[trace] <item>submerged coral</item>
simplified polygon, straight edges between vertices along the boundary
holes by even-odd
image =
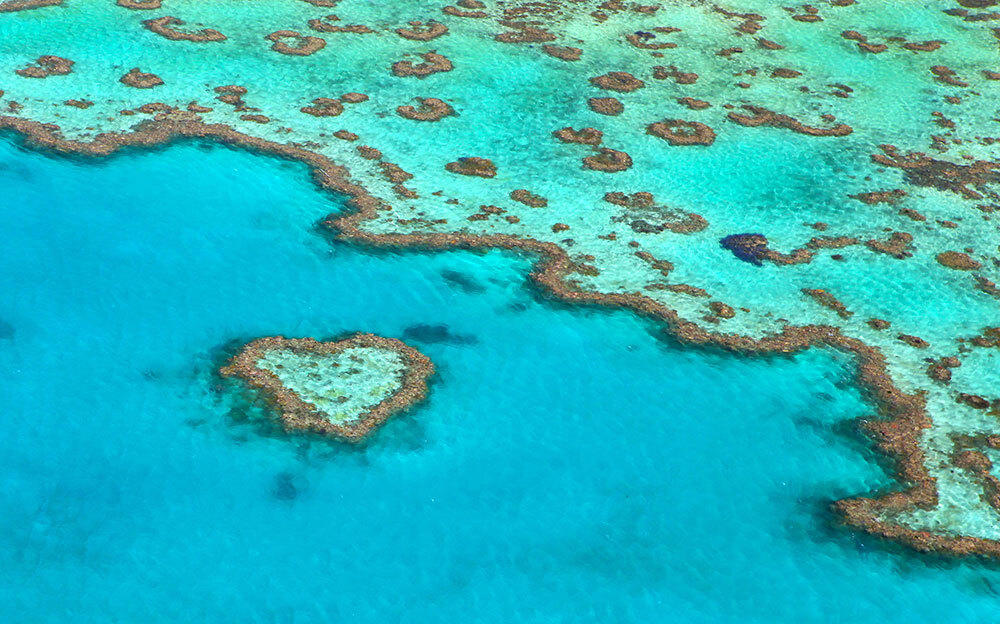
[[[279,336],[262,338],[247,344],[220,372],[225,377],[237,377],[264,394],[288,429],[313,431],[357,442],[392,415],[424,399],[427,391],[426,379],[435,371],[429,359],[418,351],[400,341],[371,334],[358,334],[345,339],[331,342],[321,342],[311,339],[289,339]]]
[[[824,345],[852,353],[859,363],[858,381],[873,397],[881,416],[865,427],[896,461],[901,490],[888,496],[844,500],[835,509],[849,524],[923,548],[947,552],[1000,554],[1000,512],[983,499],[988,459],[995,465],[997,448],[973,443],[956,452],[954,436],[1000,435],[992,413],[1000,377],[985,328],[996,326],[1000,254],[996,222],[1000,209],[1000,138],[989,103],[999,98],[996,25],[988,4],[965,0],[957,11],[920,3],[897,7],[906,21],[847,1],[785,7],[758,3],[740,13],[707,3],[558,2],[511,4],[462,0],[429,13],[424,5],[295,1],[296,19],[278,20],[244,2],[210,15],[180,4],[145,24],[130,11],[157,8],[159,0],[105,2],[125,43],[115,59],[96,59],[85,45],[109,26],[75,5],[11,16],[30,48],[0,51],[4,79],[0,125],[29,135],[32,143],[57,150],[104,155],[125,146],[161,144],[179,135],[210,138],[307,162],[320,184],[349,198],[348,208],[325,221],[341,236],[365,244],[430,247],[495,247],[524,250],[540,257],[532,279],[566,300],[628,307],[664,322],[678,339],[745,352],[783,352]],[[7,0],[0,9],[8,13],[61,3]],[[161,37],[214,41],[214,45],[172,44]],[[309,21],[332,40],[302,34]],[[218,29],[176,29],[203,20]]]

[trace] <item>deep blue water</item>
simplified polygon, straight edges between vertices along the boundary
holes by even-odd
[[[373,252],[334,241],[314,227],[338,202],[312,185],[304,166],[244,152],[189,143],[97,161],[40,155],[7,136],[0,144],[0,506],[0,622],[884,622],[996,621],[1000,573],[976,563],[942,564],[837,527],[825,509],[830,500],[885,485],[886,475],[852,423],[873,409],[852,386],[849,357],[815,351],[792,357],[743,357],[674,345],[655,326],[626,312],[569,306],[548,300],[525,283],[530,258],[494,253]],[[220,383],[213,370],[241,342],[263,335],[331,337],[355,330],[405,338],[433,358],[438,368],[427,404],[390,421],[362,447],[279,433],[233,386]]]

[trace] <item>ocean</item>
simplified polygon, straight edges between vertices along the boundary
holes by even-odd
[[[343,207],[342,199],[313,185],[305,165],[209,143],[185,140],[156,150],[128,150],[106,159],[50,155],[7,133],[0,142],[0,226],[5,235],[0,261],[0,397],[0,620],[14,622],[774,622],[987,622],[996,618],[1000,572],[987,563],[924,556],[838,525],[828,503],[888,486],[891,468],[856,426],[876,408],[855,386],[851,355],[817,348],[791,356],[748,356],[678,344],[656,323],[623,310],[573,305],[554,300],[526,279],[535,258],[510,252],[388,250],[343,243],[318,223]],[[219,378],[217,368],[244,342],[263,335],[332,338],[359,331],[400,338],[430,356],[437,368],[426,401],[391,419],[360,446],[281,430],[254,396]]]

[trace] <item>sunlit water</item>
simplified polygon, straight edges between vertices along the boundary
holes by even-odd
[[[885,486],[889,481],[853,423],[873,410],[851,383],[851,359],[818,350],[791,357],[749,358],[681,347],[665,339],[659,327],[626,313],[553,303],[525,282],[532,258],[491,253],[374,252],[334,241],[314,225],[340,204],[311,184],[304,166],[248,153],[190,143],[98,161],[51,157],[28,150],[8,136],[0,145],[0,398],[0,620],[8,622],[754,622],[992,621],[996,616],[1000,574],[979,564],[925,560],[837,526],[825,507],[831,500]],[[284,435],[234,385],[220,381],[215,369],[240,343],[264,335],[334,337],[356,330],[403,338],[432,358],[438,368],[427,403],[392,419],[361,447]]]

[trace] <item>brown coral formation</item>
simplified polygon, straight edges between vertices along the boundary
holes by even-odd
[[[437,22],[427,22],[413,21],[408,24],[410,28],[400,28],[395,31],[399,36],[409,40],[424,41],[429,41],[448,33],[449,28],[445,25]]]
[[[644,87],[645,83],[631,74],[626,72],[614,71],[600,76],[594,77],[589,80],[592,84],[602,89],[625,93],[634,91]]]
[[[885,191],[876,191],[849,195],[849,197],[861,201],[866,204],[871,205],[882,203],[887,203],[894,204],[902,198],[906,196],[906,192],[900,189],[896,189]]]
[[[328,15],[323,18],[309,20],[308,24],[311,29],[318,32],[327,33],[337,33],[370,34],[375,32],[367,26],[358,24],[342,26],[335,25],[335,22],[341,21],[339,17],[335,15]]]
[[[447,6],[442,9],[444,13],[458,17],[475,18],[483,18],[487,17],[487,12],[480,10],[486,8],[485,4],[479,0],[458,0],[456,3],[457,7],[453,6]]]
[[[854,92],[854,89],[844,84],[840,83],[833,83],[828,85],[828,86],[836,89],[830,93],[836,97],[845,98],[849,98],[850,94]]]
[[[121,7],[136,10],[152,10],[161,8],[161,0],[117,0],[117,5]]]
[[[810,5],[803,5],[802,8],[804,12],[800,14],[796,14],[792,15],[792,19],[799,22],[809,23],[822,22],[823,18],[818,13],[818,9]],[[795,10],[786,7],[786,10],[792,12]]]
[[[634,255],[638,258],[649,264],[651,268],[652,268],[658,272],[664,277],[669,277],[670,272],[674,270],[674,264],[666,260],[656,258],[653,254],[646,251],[637,251]]]
[[[489,16],[486,12],[477,10],[471,11],[463,10],[454,6],[449,5],[442,8],[442,12],[455,17],[470,18],[485,18]]]
[[[625,221],[634,232],[639,233],[659,234],[664,231],[670,231],[679,234],[691,234],[702,230],[709,226],[708,221],[698,214],[680,211],[666,206],[656,205],[654,197],[651,193],[643,191],[628,194],[618,191],[605,193],[604,198],[607,202],[628,209],[619,216],[612,217],[613,222]]]
[[[679,32],[681,29],[669,27],[654,27],[651,32],[639,31],[626,35],[626,40],[632,45],[637,48],[645,50],[659,50],[676,48],[678,44],[671,42],[654,42],[656,37],[654,33],[669,34],[673,32]]]
[[[874,239],[866,241],[865,245],[873,251],[890,255],[897,259],[904,259],[912,256],[911,247],[913,237],[911,234],[903,232],[893,232],[886,241],[881,241]]]
[[[918,43],[914,42],[907,42],[902,45],[903,48],[913,52],[930,52],[938,50],[945,42],[940,40],[935,40],[931,41],[926,41]]]
[[[744,115],[732,112],[727,115],[730,120],[744,126],[751,127],[767,126],[788,129],[795,132],[811,136],[846,136],[852,133],[853,129],[848,125],[841,123],[828,128],[820,128],[806,125],[793,117],[783,114],[779,114],[761,107],[750,105],[744,105],[743,108],[751,113],[751,115]]]
[[[469,216],[466,220],[473,221],[486,221],[493,215],[502,215],[507,211],[500,207],[493,205],[481,205],[479,208],[479,212]]]
[[[842,31],[841,36],[846,39],[855,41],[858,48],[865,52],[876,54],[886,51],[889,47],[884,44],[873,44],[868,42],[868,37],[857,31],[852,30]]]
[[[824,289],[802,289],[803,293],[811,298],[818,304],[836,312],[842,319],[847,319],[854,315],[846,306],[833,295]]]
[[[442,100],[435,98],[417,98],[419,105],[417,108],[411,105],[399,106],[396,110],[397,114],[407,119],[418,121],[438,121],[446,117],[454,114],[453,108],[447,103]]]
[[[498,34],[494,38],[495,41],[506,43],[547,43],[555,40],[556,36],[550,32],[541,28],[526,25],[517,29]]]
[[[214,88],[213,91],[219,95],[215,96],[217,100],[235,107],[237,111],[249,110],[242,98],[248,91],[246,88],[238,85],[224,85]]]
[[[624,110],[624,106],[618,99],[611,97],[606,97],[602,98],[588,98],[588,105],[591,110],[600,114],[611,116],[616,116],[621,114]]]
[[[946,66],[941,65],[937,65],[930,68],[931,73],[934,74],[934,80],[941,83],[951,86],[962,87],[969,87],[968,83],[957,78],[957,73]]]
[[[575,130],[571,127],[566,127],[551,133],[562,142],[583,144],[595,146],[601,144],[603,135],[602,131],[590,127],[586,127],[579,130]]]
[[[986,327],[980,335],[975,336],[967,341],[976,347],[985,348],[1000,347],[1000,327]]]
[[[710,294],[702,288],[692,286],[688,284],[678,283],[680,284],[669,284],[665,286],[665,290],[676,293],[696,297],[710,297]]]
[[[952,376],[951,368],[960,367],[961,363],[956,357],[947,357],[937,361],[933,361],[927,369],[927,375],[932,379],[938,382],[946,384],[950,383]]]
[[[401,184],[413,178],[413,174],[406,171],[394,163],[383,162],[378,165],[381,170],[384,177],[389,181],[396,184]]]
[[[977,270],[982,267],[981,263],[975,260],[965,253],[953,251],[946,251],[938,254],[936,257],[937,262],[943,266],[951,269],[965,271]]]
[[[721,301],[710,301],[708,306],[712,314],[713,315],[705,319],[714,322],[718,322],[719,319],[729,319],[734,318],[736,313],[733,307]]]
[[[147,103],[137,108],[138,112],[146,114],[154,114],[164,112],[168,112],[176,110],[175,108],[161,102],[154,102],[152,103]]]
[[[626,152],[605,148],[601,148],[598,153],[584,158],[583,163],[584,168],[603,172],[612,173],[626,170],[632,166],[632,161],[630,156]]]
[[[923,339],[916,336],[905,334],[899,334],[896,338],[912,347],[922,349],[927,348],[931,345]]]
[[[701,145],[708,146],[714,143],[716,136],[715,132],[708,125],[698,122],[673,119],[668,119],[648,125],[646,130],[647,134],[666,140],[672,145]]]
[[[824,248],[838,248],[856,243],[856,240],[846,237],[824,238],[814,238],[809,241],[805,248],[797,248],[786,254],[770,248],[768,239],[764,235],[755,233],[745,233],[726,236],[720,240],[721,246],[729,250],[739,259],[761,267],[764,261],[769,261],[777,265],[784,266],[810,263],[816,253],[812,250]]]
[[[873,329],[881,331],[887,329],[891,327],[891,323],[883,319],[872,318],[865,322]]]
[[[757,13],[741,13],[730,11],[720,7],[714,6],[713,11],[721,14],[728,19],[735,18],[741,20],[739,24],[733,28],[740,34],[754,34],[764,27],[761,23],[767,18]]]
[[[609,192],[604,195],[604,200],[615,205],[630,208],[647,208],[654,206],[654,197],[651,193],[643,191],[637,192],[630,195],[619,191]]]
[[[709,102],[690,97],[682,97],[677,99],[677,102],[693,110],[701,110],[712,106]]]
[[[1000,287],[994,282],[983,276],[976,276],[976,288],[981,291],[995,298],[1000,299]]]
[[[155,87],[164,84],[162,79],[155,74],[142,72],[139,68],[133,68],[118,80],[127,86],[135,88],[146,89]]]
[[[326,46],[326,42],[322,38],[304,35],[296,31],[288,30],[278,30],[265,36],[265,39],[272,42],[271,49],[285,55],[300,56],[308,56],[317,52]],[[288,40],[292,40],[295,45],[289,45]]]
[[[427,394],[427,379],[434,373],[434,366],[426,356],[401,341],[370,334],[358,334],[346,339],[333,342],[321,342],[311,339],[287,339],[281,336],[265,337],[247,344],[219,373],[225,377],[238,377],[252,387],[262,392],[288,430],[301,430],[333,436],[357,443],[393,414],[403,410],[422,400]],[[354,420],[344,423],[334,423],[314,405],[308,402],[282,383],[278,376],[266,369],[257,366],[257,362],[272,350],[287,350],[301,354],[314,354],[320,356],[333,356],[347,349],[362,347],[390,350],[400,354],[405,364],[400,389],[385,400],[374,406]]]
[[[672,65],[670,66],[654,66],[653,78],[659,80],[673,79],[678,84],[694,84],[700,76],[696,73],[690,72],[684,72],[678,69],[677,66]]]
[[[495,177],[497,169],[493,162],[488,159],[477,157],[465,157],[446,164],[446,170],[450,172],[462,175],[489,178]]]
[[[145,27],[156,34],[174,41],[207,42],[219,42],[224,41],[228,38],[217,30],[207,28],[192,32],[185,32],[174,27],[185,25],[183,21],[175,17],[168,16],[146,20],[142,22]]]
[[[899,214],[906,217],[918,222],[923,222],[927,220],[925,216],[921,213],[913,209],[909,208],[903,208],[899,210]]]
[[[703,230],[708,227],[709,223],[704,217],[695,213],[680,213],[655,224],[641,219],[633,220],[629,225],[632,230],[638,233],[659,233],[663,231],[670,231],[677,234],[692,234]]]
[[[952,459],[953,464],[957,467],[967,471],[978,478],[983,488],[982,499],[988,504],[1000,512],[1000,479],[993,475],[993,463],[986,454],[980,451],[967,449],[956,452]]]
[[[398,61],[392,65],[392,73],[398,77],[415,76],[419,78],[423,78],[434,73],[452,71],[453,65],[449,59],[444,56],[432,51],[420,55],[425,61],[416,65],[410,61]]]
[[[516,189],[510,193],[510,198],[513,200],[528,206],[536,208],[542,208],[548,206],[548,200],[541,196],[532,193],[525,189]]]
[[[542,49],[545,54],[566,61],[576,61],[581,58],[583,50],[579,48],[574,47],[550,45],[545,45]]]
[[[786,68],[777,68],[772,71],[771,76],[773,78],[779,78],[790,79],[800,77],[802,74],[802,72]]]
[[[821,249],[839,249],[858,244],[860,241],[856,238],[844,236],[836,236],[832,237],[818,237],[810,239],[806,244],[805,247],[812,250]]]
[[[52,75],[65,75],[71,73],[75,61],[52,55],[46,55],[38,58],[33,65],[15,71],[16,75],[29,78],[37,78],[42,79]]]
[[[903,170],[909,182],[916,185],[936,188],[960,194],[967,199],[976,200],[982,199],[987,190],[987,185],[1000,183],[1000,163],[989,161],[974,161],[967,165],[934,159],[921,152],[912,152],[902,155],[894,145],[880,145],[883,154],[872,154],[871,159],[878,164]]]
[[[64,0],[5,0],[0,3],[0,13],[9,12],[15,12],[41,8],[45,7],[61,5]]]

